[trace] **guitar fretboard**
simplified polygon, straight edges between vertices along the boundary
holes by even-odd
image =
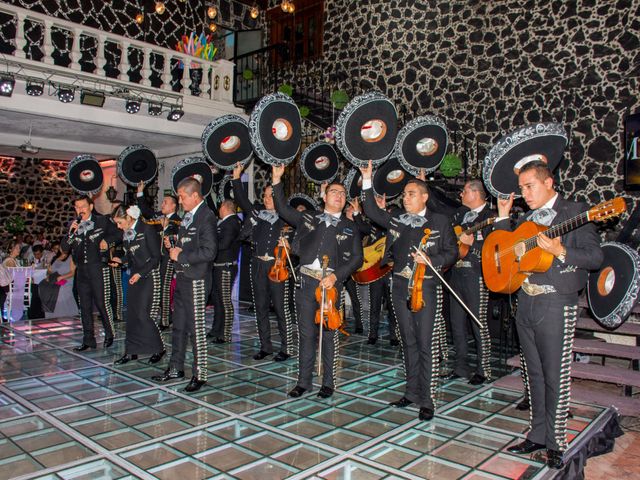
[[[559,224],[550,227],[543,233],[550,238],[554,238],[565,234],[589,222],[588,211],[586,211]],[[527,239],[523,242],[526,247],[526,251],[530,251],[537,246],[537,237],[535,236]]]
[[[492,217],[485,220],[466,229],[462,232],[463,234],[470,235],[494,223],[496,217]]]

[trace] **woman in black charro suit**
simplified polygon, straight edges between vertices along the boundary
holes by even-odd
[[[165,354],[165,347],[159,331],[154,319],[159,309],[160,295],[160,241],[156,229],[152,226],[145,223],[140,219],[140,211],[138,207],[132,206],[126,209],[120,206],[113,214],[113,219],[119,229],[124,231],[123,240],[124,258],[115,257],[111,260],[115,263],[120,263],[130,271],[130,275],[127,299],[127,307],[125,353],[122,357],[114,362],[116,366],[137,359],[139,355],[152,354],[149,363],[158,363]]]

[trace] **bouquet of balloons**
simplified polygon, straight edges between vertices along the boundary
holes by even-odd
[[[209,61],[212,61],[217,52],[217,48],[213,44],[213,39],[212,35],[206,35],[202,32],[199,36],[194,32],[192,32],[189,37],[183,35],[181,40],[177,43],[176,48],[177,51],[183,53]],[[184,67],[181,61],[180,68]]]

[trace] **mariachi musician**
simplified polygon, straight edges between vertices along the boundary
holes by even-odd
[[[387,229],[387,243],[382,263],[393,260],[392,302],[398,321],[405,363],[406,389],[403,397],[389,404],[395,407],[405,407],[414,403],[419,406],[419,418],[424,421],[432,420],[434,413],[435,376],[433,372],[438,363],[439,347],[433,348],[435,323],[442,314],[442,288],[436,276],[427,268],[423,278],[416,279],[416,288],[421,285],[424,305],[415,312],[410,309],[406,298],[412,294],[410,287],[417,264],[429,264],[436,269],[442,269],[453,264],[457,257],[455,235],[447,217],[427,211],[426,205],[429,195],[427,184],[419,179],[409,179],[404,188],[403,204],[406,214],[391,214],[377,206],[373,197],[372,184],[372,162],[368,166],[361,168],[363,179],[363,205],[365,213],[371,220]],[[419,252],[415,249],[421,244],[425,247]]]
[[[476,345],[477,361],[475,372],[468,381],[471,385],[483,384],[491,375],[490,358],[491,342],[487,321],[488,293],[482,274],[481,255],[484,238],[491,232],[492,228],[490,224],[495,215],[486,202],[486,194],[481,180],[474,179],[466,182],[460,195],[463,206],[453,217],[453,225],[462,229],[459,239],[460,244],[465,247],[460,250],[466,253],[464,258],[460,258],[451,269],[451,285],[468,307],[481,322],[482,329],[474,322],[470,322]],[[455,355],[454,369],[448,378],[468,378],[470,370],[468,359],[468,341],[467,332],[468,316],[466,311],[456,299],[450,296],[450,319]]]
[[[224,199],[218,208],[219,218],[217,222],[218,248],[217,254],[213,264],[213,288],[211,294],[214,306],[214,318],[211,330],[207,334],[207,338],[212,338],[212,342],[219,344],[230,342],[234,317],[234,310],[232,300],[232,289],[238,270],[238,257],[240,249],[240,233],[242,223],[236,213],[236,203],[230,199]]]
[[[292,252],[300,258],[300,287],[296,294],[299,334],[299,374],[297,384],[288,394],[292,397],[299,397],[304,393],[312,389],[312,375],[318,341],[319,327],[315,325],[315,317],[319,306],[316,297],[316,290],[334,288],[341,290],[344,282],[362,263],[362,252],[360,236],[356,226],[342,214],[346,201],[346,190],[342,184],[332,183],[328,185],[324,197],[324,212],[300,212],[287,204],[281,179],[284,172],[284,165],[272,166],[273,189],[276,209],[279,215],[296,228],[295,242],[292,246]],[[338,331],[324,329],[322,337],[322,365],[324,369],[321,388],[318,394],[319,398],[327,398],[334,394],[335,383]],[[321,269],[320,259],[328,258],[328,269]],[[339,303],[340,291],[336,297],[336,302]],[[335,303],[334,308],[340,309],[340,305]]]
[[[170,288],[174,273],[174,262],[170,259],[168,250],[164,244],[164,238],[169,238],[173,239],[177,236],[181,220],[177,213],[178,205],[178,201],[176,197],[167,193],[163,198],[160,211],[156,212],[152,209],[144,196],[144,182],[140,182],[137,187],[137,204],[145,219],[151,224],[156,226],[160,236],[161,261],[160,264],[161,294],[159,327],[161,331],[167,330],[171,322],[170,317]]]
[[[274,250],[278,245],[282,236],[290,234],[291,229],[278,215],[275,209],[271,186],[267,186],[263,193],[264,209],[258,208],[249,200],[240,180],[243,167],[240,163],[234,168],[232,181],[234,198],[245,214],[242,236],[251,238],[252,249],[251,270],[251,280],[257,327],[260,343],[260,350],[252,357],[256,360],[261,360],[273,353],[273,345],[271,339],[271,327],[269,317],[269,307],[272,303],[276,313],[278,330],[280,337],[280,350],[274,358],[275,361],[286,361],[292,353],[293,326],[285,308],[285,298],[287,291],[287,283],[270,281],[268,274],[275,262]]]

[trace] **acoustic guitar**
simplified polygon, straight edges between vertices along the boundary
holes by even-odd
[[[465,258],[468,253],[470,249],[470,246],[461,242],[460,238],[462,234],[469,235],[475,234],[477,231],[481,230],[490,225],[494,223],[496,217],[492,217],[463,230],[462,226],[458,225],[454,226],[454,231],[458,240],[458,246],[459,252],[458,257],[460,260]]]
[[[363,252],[364,259],[363,264],[357,271],[352,274],[353,280],[359,284],[369,284],[385,276],[393,267],[392,261],[385,265],[381,265],[382,259],[384,254],[386,243],[386,237],[382,237],[372,244],[364,247]]]
[[[558,237],[589,222],[596,221],[602,221],[621,214],[626,210],[626,204],[623,198],[617,198],[604,202],[582,213],[559,224],[548,227],[529,221],[524,222],[513,232],[501,230],[496,230],[486,237],[482,251],[482,269],[486,285],[490,291],[501,293],[513,293],[520,287],[529,274],[547,271],[552,264],[554,256],[537,246],[537,234],[542,233],[551,238]]]

